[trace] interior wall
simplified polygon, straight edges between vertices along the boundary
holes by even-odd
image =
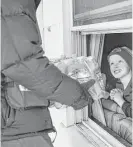
[[[107,81],[112,84],[114,88],[115,84],[115,82],[116,82],[114,78],[111,75],[108,62],[107,59],[107,57],[111,50],[115,48],[115,47],[122,46],[126,46],[131,49],[132,49],[132,33],[117,33],[115,34],[106,34],[105,37],[104,43],[103,54],[102,58],[101,69],[102,73],[105,73],[107,78]]]

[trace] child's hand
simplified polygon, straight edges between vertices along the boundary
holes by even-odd
[[[122,90],[118,89],[114,89],[112,90],[111,90],[110,94],[110,98],[116,102],[121,108],[124,102],[125,102],[123,98],[123,94]]]
[[[110,96],[113,101],[115,97],[123,97],[123,92],[119,89],[116,88],[116,89],[111,90],[110,95]]]

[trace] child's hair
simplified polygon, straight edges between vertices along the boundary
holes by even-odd
[[[108,58],[108,63],[109,61],[110,56],[111,56],[116,54],[120,56],[126,61],[132,71],[132,52],[129,48],[124,46],[125,47],[118,47],[112,50],[109,54],[107,58]]]

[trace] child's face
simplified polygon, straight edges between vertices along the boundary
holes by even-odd
[[[112,75],[116,78],[120,79],[127,75],[130,71],[130,68],[127,63],[121,56],[117,55],[112,55],[111,57],[110,55],[109,62],[110,68]]]

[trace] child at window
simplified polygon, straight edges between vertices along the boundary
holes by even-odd
[[[111,73],[114,78],[118,79],[118,82],[116,84],[116,88],[111,90],[110,95],[110,99],[117,103],[120,108],[122,108],[122,109],[124,113],[127,117],[132,117],[132,53],[130,49],[126,47],[117,47],[119,48],[115,48],[108,56],[108,60],[110,68]]]

